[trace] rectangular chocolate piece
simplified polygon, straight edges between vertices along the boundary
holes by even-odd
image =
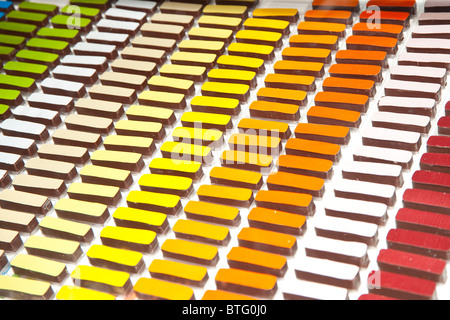
[[[346,43],[347,49],[354,50],[365,50],[384,51],[388,54],[396,54],[398,50],[398,40],[394,38],[386,37],[371,36],[359,35],[352,35],[347,38]]]
[[[21,238],[19,232],[10,230],[2,229],[0,229],[0,250],[3,250],[9,252],[16,252],[22,247],[23,243]]]
[[[217,247],[211,245],[196,243],[190,241],[178,239],[168,239],[162,244],[161,248],[164,257],[173,258],[184,261],[199,264],[206,266],[213,266],[217,265],[219,259]]]
[[[410,13],[406,12],[391,11],[387,11],[381,10],[383,11],[377,12],[377,13],[381,23],[388,24],[401,25],[406,28],[410,26]],[[373,11],[367,10],[366,11],[362,11],[360,15],[359,16],[361,22],[368,22],[369,20],[373,15]]]
[[[100,134],[108,134],[112,129],[114,124],[112,119],[105,118],[86,115],[74,114],[70,114],[65,120],[65,122],[67,129]]]
[[[259,18],[249,18],[244,21],[244,25],[245,29],[252,30],[268,31],[272,31],[281,33],[285,35],[290,35],[289,21],[275,19]]]
[[[155,248],[158,242],[156,237],[156,233],[152,231],[140,229],[118,227],[116,226],[106,226],[101,230],[100,236],[102,244],[108,246],[112,247],[140,252],[145,253],[151,253]]]
[[[7,171],[1,170],[0,171],[0,188],[7,188],[12,181],[12,180]]]
[[[390,249],[400,250],[412,253],[421,254],[427,256],[444,260],[449,260],[450,240],[449,238],[438,235],[416,231],[399,229],[391,229],[386,236],[388,247]]]
[[[413,156],[412,152],[405,150],[396,149],[392,149],[387,147],[365,146],[361,146],[355,150],[353,157],[355,161],[362,161],[384,163],[393,164],[397,164],[401,166],[405,169],[411,168],[413,160]]]
[[[75,107],[78,114],[94,116],[108,118],[116,120],[122,116],[124,112],[122,104],[102,100],[88,99],[82,98],[77,100]]]
[[[419,25],[414,28],[412,33],[412,37],[415,38],[431,38],[446,39],[450,39],[450,35],[448,31],[448,25]]]
[[[123,189],[128,189],[131,185],[133,183],[133,179],[130,171],[112,168],[108,168],[99,166],[91,165],[87,165],[80,170],[80,176],[83,182],[97,184],[102,184],[111,186],[115,186],[119,187]]]
[[[369,96],[361,94],[341,92],[325,91],[321,91],[316,94],[314,100],[316,106],[320,106],[325,107],[341,109],[360,112],[363,113],[367,112],[369,105]]]
[[[124,33],[123,34],[115,33],[103,32],[91,31],[86,37],[87,42],[97,43],[101,44],[114,45],[119,48],[124,48],[129,42],[129,35]]]
[[[240,213],[239,209],[235,207],[216,204],[205,202],[193,201],[189,201],[184,208],[187,218],[197,220],[215,223],[223,225],[232,226],[237,226],[241,220]]]
[[[429,132],[430,128],[431,128],[430,117],[420,115],[402,114],[387,112],[376,112],[372,118],[372,124],[374,127],[378,127],[395,129],[407,131],[417,132],[425,134]]]
[[[348,144],[350,139],[350,130],[348,127],[328,125],[319,124],[311,123],[301,123],[296,127],[295,132],[296,138],[301,139],[306,139],[339,144],[344,145]]]
[[[368,277],[368,281],[369,293],[378,295],[390,297],[395,299],[416,300],[431,300],[436,299],[436,283],[429,280],[419,279],[415,277],[397,274],[385,271],[372,271]],[[376,280],[377,285],[373,284]]]
[[[420,53],[448,54],[450,53],[450,39],[441,39],[423,38],[425,39],[417,38],[410,38],[406,43],[407,52]]]
[[[124,88],[120,87],[103,85],[95,85],[90,88],[89,95],[94,99],[103,100],[125,104],[132,104],[137,98],[135,89]]]
[[[139,75],[147,77],[151,77],[156,73],[157,67],[156,63],[147,61],[143,61],[123,59],[115,59],[111,64],[111,69],[115,72],[125,73],[130,74]]]
[[[278,170],[282,172],[288,172],[290,173],[307,175],[320,178],[327,179],[331,178],[333,171],[333,162],[330,160],[318,158],[308,157],[293,155],[286,154],[280,156],[277,162]]]
[[[140,272],[144,265],[144,262],[142,258],[143,254],[129,250],[125,249],[117,248],[110,247],[102,245],[92,245],[87,254],[90,263],[94,266],[108,268],[119,271],[122,271],[134,274]]]
[[[55,211],[58,217],[65,219],[101,225],[109,218],[109,211],[107,205],[103,204],[84,201],[65,198],[58,201],[55,205]]]
[[[93,239],[94,235],[91,226],[86,224],[58,218],[48,216],[41,220],[40,225],[39,225],[42,233],[47,236],[59,238],[68,240],[77,241],[84,243],[90,243]]]
[[[71,81],[80,82],[91,85],[95,83],[98,79],[97,72],[94,68],[82,68],[60,65],[53,70],[53,74],[55,78],[65,80]]]
[[[117,295],[124,294],[131,291],[132,286],[129,275],[127,272],[111,270],[92,266],[78,265],[71,274],[72,281],[79,284],[82,287],[89,289],[98,290],[113,295],[113,294]]]
[[[325,207],[325,212],[327,216],[331,216],[335,217],[344,218],[352,220],[382,225],[386,223],[388,217],[387,212],[388,207],[385,204],[361,200],[349,199],[338,197],[334,197]]]
[[[253,228],[242,228],[238,235],[238,241],[240,246],[252,249],[259,250],[266,252],[278,254],[286,256],[290,256],[294,255],[297,249],[297,242],[294,236],[281,233]]]
[[[273,297],[277,289],[277,276],[249,271],[230,268],[232,269],[220,269],[216,275],[215,279],[216,285],[219,290],[225,290],[235,292],[239,294],[249,295],[264,298],[269,298]]]
[[[189,220],[178,219],[172,228],[177,238],[190,240],[198,242],[216,245],[221,246],[227,246],[231,238],[230,233],[228,228],[223,226],[218,226],[207,223]]]
[[[449,194],[441,192],[427,190],[417,189],[407,189],[403,195],[403,202],[404,206],[413,209],[429,211],[437,213],[448,214],[450,213],[450,198]]]
[[[299,13],[297,9],[293,8],[274,8],[268,7],[270,8],[258,8],[253,11],[253,16],[256,18],[264,18],[278,20],[283,20],[288,21],[291,23],[296,23],[299,18]],[[256,2],[254,1],[247,1],[250,2]]]
[[[138,209],[126,207],[118,207],[113,214],[114,220],[117,226],[128,228],[136,228],[153,231],[159,234],[165,234],[169,227],[167,215],[157,212]]]
[[[419,25],[445,25],[450,24],[450,12],[425,12],[420,15],[418,19]]]
[[[74,98],[79,98],[83,97],[86,93],[86,89],[84,84],[79,82],[70,81],[51,78],[47,78],[41,82],[41,88],[45,94],[58,95],[66,96]]]
[[[115,151],[105,150],[96,150],[91,156],[91,162],[95,165],[104,166],[117,169],[128,170],[135,172],[138,172],[144,167],[143,158],[141,154],[126,152]]]
[[[445,282],[446,278],[445,269],[445,261],[428,257],[421,255],[390,249],[383,249],[378,253],[377,262],[381,271],[396,272],[406,275],[428,280],[438,282]]]
[[[211,202],[226,205],[230,205],[240,207],[248,207],[252,204],[253,200],[253,195],[252,190],[243,188],[233,187],[214,185],[201,185],[197,191],[198,196],[200,201]]]
[[[347,10],[353,12],[357,12],[360,8],[359,1],[357,0],[343,0],[339,1],[329,0],[315,0],[311,3],[314,9],[323,10]]]
[[[197,18],[200,14],[203,6],[200,4],[192,3],[188,3],[173,1],[166,1],[160,5],[160,9],[162,13],[181,14],[191,15]]]
[[[128,21],[121,21],[110,19],[108,19],[104,18],[106,19],[102,19],[97,23],[97,27],[99,31],[104,32],[125,33],[131,35],[129,36],[133,36],[138,32],[140,25],[140,23]]]
[[[339,92],[364,95],[371,97],[375,96],[376,89],[376,85],[375,81],[367,79],[357,79],[342,77],[342,75],[338,75],[325,78],[322,86],[324,91]]]
[[[222,132],[218,130],[214,129],[204,129],[185,127],[177,127],[172,133],[173,140],[177,142],[183,142],[192,144],[197,145],[207,146],[214,149],[219,147],[223,145],[224,141],[224,136]]]
[[[336,10],[328,10],[318,9],[316,10],[308,10],[305,14],[305,21],[313,21],[322,22],[337,23],[351,25],[353,21],[352,16],[352,11]]]
[[[79,42],[73,47],[73,51],[75,55],[79,55],[96,56],[104,57],[110,60],[116,59],[118,55],[117,51],[117,47],[115,45],[103,44],[83,42]]]
[[[13,182],[13,186],[15,190],[25,192],[51,197],[60,197],[62,193],[66,191],[67,188],[63,180],[45,177],[29,175],[19,175],[15,177]]]
[[[165,193],[177,195],[181,197],[188,197],[193,190],[193,180],[189,178],[185,177],[164,175],[152,174],[145,174],[139,179],[138,184],[142,191]]]
[[[411,81],[405,81],[389,79],[385,84],[385,94],[391,96],[402,96],[424,98],[429,98],[434,99],[437,101],[441,98],[441,85],[436,83],[417,82]]]
[[[24,192],[12,190],[3,190],[0,194],[0,204],[2,208],[17,211],[21,211],[31,213],[38,215],[44,215],[48,213],[53,207],[50,199],[44,196],[36,195]]]
[[[236,41],[240,43],[248,43],[253,44],[266,45],[278,48],[280,48],[282,44],[282,33],[275,32],[271,31],[249,30],[241,30],[236,33]]]
[[[450,233],[450,216],[444,214],[436,213],[408,208],[400,208],[395,218],[397,228],[425,232],[444,236],[449,237]]]
[[[355,50],[346,50],[342,49],[344,50],[339,50],[336,54],[336,63],[353,64],[368,64],[381,66],[383,68],[388,68],[389,65],[387,57],[387,53],[384,51]]]
[[[408,12],[412,15],[416,14],[417,6],[416,1],[414,0],[389,1],[384,0],[369,0],[366,6],[368,7],[373,6],[377,6],[381,8],[381,10],[390,11]]]
[[[133,47],[127,47],[121,52],[121,56],[125,59],[153,62],[159,65],[163,64],[166,60],[166,56],[164,50]]]
[[[103,186],[95,184],[83,183],[73,183],[68,187],[67,193],[70,199],[92,202],[113,206],[117,205],[121,198],[120,188],[116,187],[108,186]]]
[[[26,170],[29,174],[34,175],[48,177],[70,181],[74,179],[78,173],[74,164],[70,164],[70,163],[51,160],[37,158],[29,159],[25,165]]]
[[[378,107],[380,111],[387,112],[403,114],[413,114],[426,116],[430,117],[434,117],[436,110],[436,100],[429,98],[420,98],[400,96],[384,96],[380,98],[378,103]]]
[[[116,2],[116,7],[119,8],[130,10],[147,12],[149,14],[153,13],[155,11],[157,4],[155,1],[145,1],[145,2],[133,0],[120,0]]]
[[[286,146],[286,153],[289,155],[294,155],[308,157],[314,157],[328,160],[336,162],[341,158],[341,149],[340,145],[325,142],[302,139],[291,138],[287,141]]]
[[[226,16],[237,17],[242,18],[246,18],[248,13],[248,9],[246,6],[238,5],[221,5],[217,4],[215,5],[206,5],[203,10],[204,15],[205,14],[211,15]]]
[[[363,242],[369,246],[376,246],[378,242],[378,225],[359,221],[349,220],[349,219],[327,216],[315,222],[315,229],[317,236],[325,237],[345,241]]]
[[[428,152],[437,153],[450,153],[450,137],[440,136],[430,136],[427,142],[427,150]]]
[[[259,207],[254,207],[250,212],[248,216],[249,227],[256,228],[271,231],[289,234],[294,236],[303,235],[307,227],[306,217],[296,214]]]
[[[367,267],[369,263],[369,258],[367,253],[368,247],[366,244],[355,242],[345,241],[315,236],[305,245],[306,256],[324,259],[355,265],[361,267]]]
[[[37,150],[37,146],[35,140],[26,138],[7,136],[2,135],[0,138],[0,151],[7,153],[11,153],[23,156],[32,156],[36,154]]]
[[[213,69],[208,72],[208,77],[211,81],[227,83],[231,83],[248,85],[252,88],[256,88],[256,72],[250,71],[241,70],[223,69]]]
[[[22,156],[10,153],[8,153],[0,152],[0,170],[4,170],[13,172],[17,172],[21,171],[24,166],[24,160],[23,162]]]
[[[123,8],[109,8],[105,13],[105,17],[108,19],[123,21],[129,21],[136,22],[140,24],[141,24],[147,21],[147,17],[146,12],[144,12],[136,10],[131,10]]]
[[[153,37],[173,39],[179,41],[184,37],[185,33],[183,26],[171,25],[155,23],[145,23],[140,30],[143,36],[149,37]]]
[[[61,122],[61,117],[57,111],[47,110],[36,108],[30,107],[20,106],[14,109],[12,113],[13,113],[14,117],[18,120],[33,122],[39,123],[44,125],[48,127],[54,127],[58,126]]]
[[[78,67],[84,67],[96,69],[96,70],[101,72],[106,70],[108,65],[108,61],[105,56],[85,55],[67,55],[61,59],[61,63],[64,65]]]
[[[250,116],[258,118],[281,120],[294,121],[298,121],[300,118],[300,107],[295,105],[289,104],[277,103],[262,101],[253,101],[249,107],[250,111]]]
[[[334,190],[336,196],[341,197],[353,199],[371,201],[376,202],[383,203],[389,206],[394,206],[396,199],[396,189],[394,186],[385,184],[362,181],[346,179],[342,179],[336,186]]]
[[[46,159],[60,161],[68,162],[76,164],[84,164],[88,161],[90,156],[88,151],[86,148],[71,146],[45,144],[40,146],[38,153],[39,157]]]
[[[176,215],[181,208],[181,197],[176,195],[168,194],[164,194],[152,192],[144,191],[131,191],[128,195],[126,199],[128,206],[137,209],[160,212],[165,214],[172,215]]]
[[[194,300],[194,291],[190,288],[186,286],[154,278],[147,278],[141,277],[136,283],[133,288],[136,295],[141,299],[148,300],[161,299],[184,300]]]
[[[297,262],[295,269],[295,274],[299,279],[331,285],[349,289],[355,288],[359,283],[359,267],[357,266],[334,261],[310,257],[306,257]]]
[[[381,23],[375,28],[369,23],[360,22],[355,24],[352,28],[353,34],[356,35],[378,36],[385,37],[391,37],[402,41],[404,37],[404,28],[402,25]]]
[[[284,172],[283,171],[271,174],[267,179],[267,185],[269,190],[277,190],[300,193],[310,194],[315,197],[321,198],[325,190],[324,185],[324,180],[320,178],[303,175]]]
[[[371,80],[376,82],[380,82],[383,80],[382,73],[382,68],[379,66],[369,65],[347,64],[335,64],[330,67],[329,71],[330,75],[336,77],[351,78]]]
[[[334,108],[320,107],[314,106],[309,109],[307,115],[308,121],[311,123],[330,125],[344,126],[356,128],[360,127],[361,119],[361,113],[356,111],[336,109]]]
[[[37,280],[27,279],[19,277],[0,275],[0,293],[4,296],[14,299],[45,300],[50,300],[54,296],[54,292],[51,286],[50,282],[41,281]]]
[[[289,42],[290,46],[295,47],[319,48],[322,48],[332,50],[337,50],[339,46],[338,41],[339,37],[332,35],[308,35],[302,34],[300,35],[294,35],[290,37]]]
[[[403,184],[402,171],[402,167],[398,165],[385,164],[354,161],[343,164],[342,172],[344,178],[348,179],[365,181],[392,185],[400,188]]]
[[[233,247],[230,251],[227,256],[228,263],[230,267],[243,270],[258,272],[283,277],[287,269],[287,259],[279,255],[274,254],[252,249],[247,248],[243,247]]]
[[[363,144],[367,146],[374,146],[397,149],[405,150],[414,152],[418,151],[421,145],[421,137],[420,133],[412,132],[390,129],[372,127],[366,129],[363,133]]]
[[[269,209],[281,210],[282,211],[309,216],[313,215],[315,211],[315,205],[313,201],[313,197],[309,195],[283,191],[270,191],[260,190],[256,195],[255,199],[257,206],[263,207]]]
[[[438,122],[438,133],[442,135],[449,135],[450,133],[450,116],[444,116],[440,118]]]
[[[31,122],[13,119],[5,119],[0,125],[0,129],[4,135],[12,136],[17,137],[21,137],[38,141],[45,142],[49,137],[49,133],[45,125]]]
[[[190,80],[196,82],[203,82],[206,77],[206,68],[201,66],[188,66],[172,64],[164,64],[160,69],[160,73],[162,76],[181,79]]]
[[[421,158],[420,161],[420,167],[422,170],[426,170],[435,171],[446,173],[450,173],[450,157],[448,154],[434,153],[424,153]]]
[[[178,161],[166,158],[156,158],[151,161],[149,165],[151,173],[161,174],[176,175],[182,176],[186,177],[191,178],[196,181],[200,179],[203,175],[202,164],[198,162],[188,161]]]
[[[343,288],[324,284],[315,282],[300,280],[292,282],[287,286],[283,288],[283,298],[286,300],[339,300],[341,301],[348,300],[348,289]]]
[[[273,164],[273,157],[267,155],[261,154],[242,151],[231,150],[227,150],[222,153],[220,160],[222,166],[227,167],[246,170],[255,171],[262,173],[269,173]]]
[[[102,138],[100,133],[96,133],[81,131],[82,129],[80,130],[58,129],[54,132],[52,137],[55,144],[80,147],[90,149],[96,149],[100,146],[102,142]]]
[[[422,66],[443,68],[450,69],[450,54],[426,53],[405,52],[400,54],[398,58],[398,65],[405,65]]]

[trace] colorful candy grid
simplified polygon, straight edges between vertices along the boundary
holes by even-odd
[[[219,1],[197,4],[143,1],[69,1],[81,7],[80,28],[68,28],[70,9],[27,1],[4,9],[5,16],[0,23],[0,43],[6,47],[1,85],[0,188],[0,295],[12,299],[300,299],[429,299],[446,297],[445,263],[449,258],[449,140],[448,109],[443,116],[448,61],[445,28],[437,27],[445,17],[431,17],[437,6],[433,1],[370,1],[365,8],[358,0],[315,1],[297,8],[273,8],[260,1]],[[379,28],[369,28],[370,4],[381,7]],[[420,14],[418,27],[411,22]]]

